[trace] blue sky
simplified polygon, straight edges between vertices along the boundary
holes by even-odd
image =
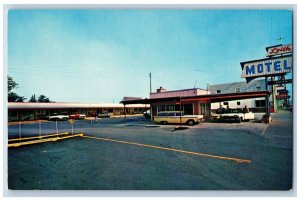
[[[198,87],[205,88],[207,84],[217,84],[242,81],[240,62],[264,58],[266,54],[265,47],[282,43],[287,44],[292,43],[292,12],[284,10],[160,10],[114,10],[10,10],[8,17],[8,74],[14,78],[19,84],[19,88],[15,92],[29,99],[32,94],[38,95],[43,94],[58,102],[118,103],[124,96],[149,97],[149,73],[152,73],[152,91],[161,86],[170,90]],[[277,40],[280,36],[285,38],[284,42]]]

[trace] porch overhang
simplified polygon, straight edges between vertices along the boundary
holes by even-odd
[[[251,92],[238,92],[234,93],[218,94],[211,94],[195,96],[181,97],[173,97],[161,98],[143,99],[131,100],[121,101],[120,103],[125,104],[123,105],[136,104],[150,104],[168,102],[183,102],[181,103],[195,101],[195,102],[199,101],[203,101],[209,103],[221,102],[228,101],[239,100],[255,98],[260,98],[265,97],[270,95],[270,91],[253,91]]]

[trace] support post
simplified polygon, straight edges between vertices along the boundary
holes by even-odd
[[[56,127],[57,137],[58,139],[58,121],[56,119]]]
[[[19,141],[21,141],[21,122],[19,122]]]
[[[124,114],[125,126],[126,124],[126,105],[124,103]]]
[[[151,104],[150,107],[150,120],[153,121],[153,109]]]
[[[271,85],[272,88],[271,91],[272,96],[273,108],[274,113],[276,113],[275,108],[275,100],[274,89],[274,85]],[[271,80],[272,81],[274,81],[274,77],[272,75]]]
[[[41,121],[39,121],[39,135],[41,138]]]
[[[181,96],[180,99],[180,127],[182,127],[182,109]]]
[[[268,119],[270,116],[270,108],[269,99],[269,95],[267,95],[266,98],[266,113]],[[266,91],[268,91],[268,78],[266,75],[265,79],[265,83]]]

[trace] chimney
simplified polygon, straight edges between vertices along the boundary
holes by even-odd
[[[164,92],[168,91],[167,90],[160,86],[160,87],[161,88],[157,89],[157,93]]]

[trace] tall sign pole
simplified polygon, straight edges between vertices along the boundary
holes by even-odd
[[[270,117],[270,106],[269,99],[269,95],[267,95],[266,98],[265,102],[266,100],[266,113],[267,117]],[[264,90],[268,91],[268,76],[266,76],[265,79],[265,85],[266,89]]]
[[[269,92],[268,85],[276,84],[273,77],[280,76],[284,77],[288,73],[292,73],[293,48],[292,44],[283,45],[282,44],[278,45],[272,46],[266,48],[267,53],[266,58],[255,60],[243,62],[240,63],[242,68],[242,73],[241,77],[246,79],[247,84],[254,79],[261,77],[265,77],[265,90]],[[266,103],[266,118],[268,118],[265,123],[269,123],[270,117],[270,98],[267,94],[265,99]],[[272,85],[272,94],[274,113],[276,109],[276,101],[274,92],[274,88]],[[271,81],[269,83],[268,78],[271,77]]]

